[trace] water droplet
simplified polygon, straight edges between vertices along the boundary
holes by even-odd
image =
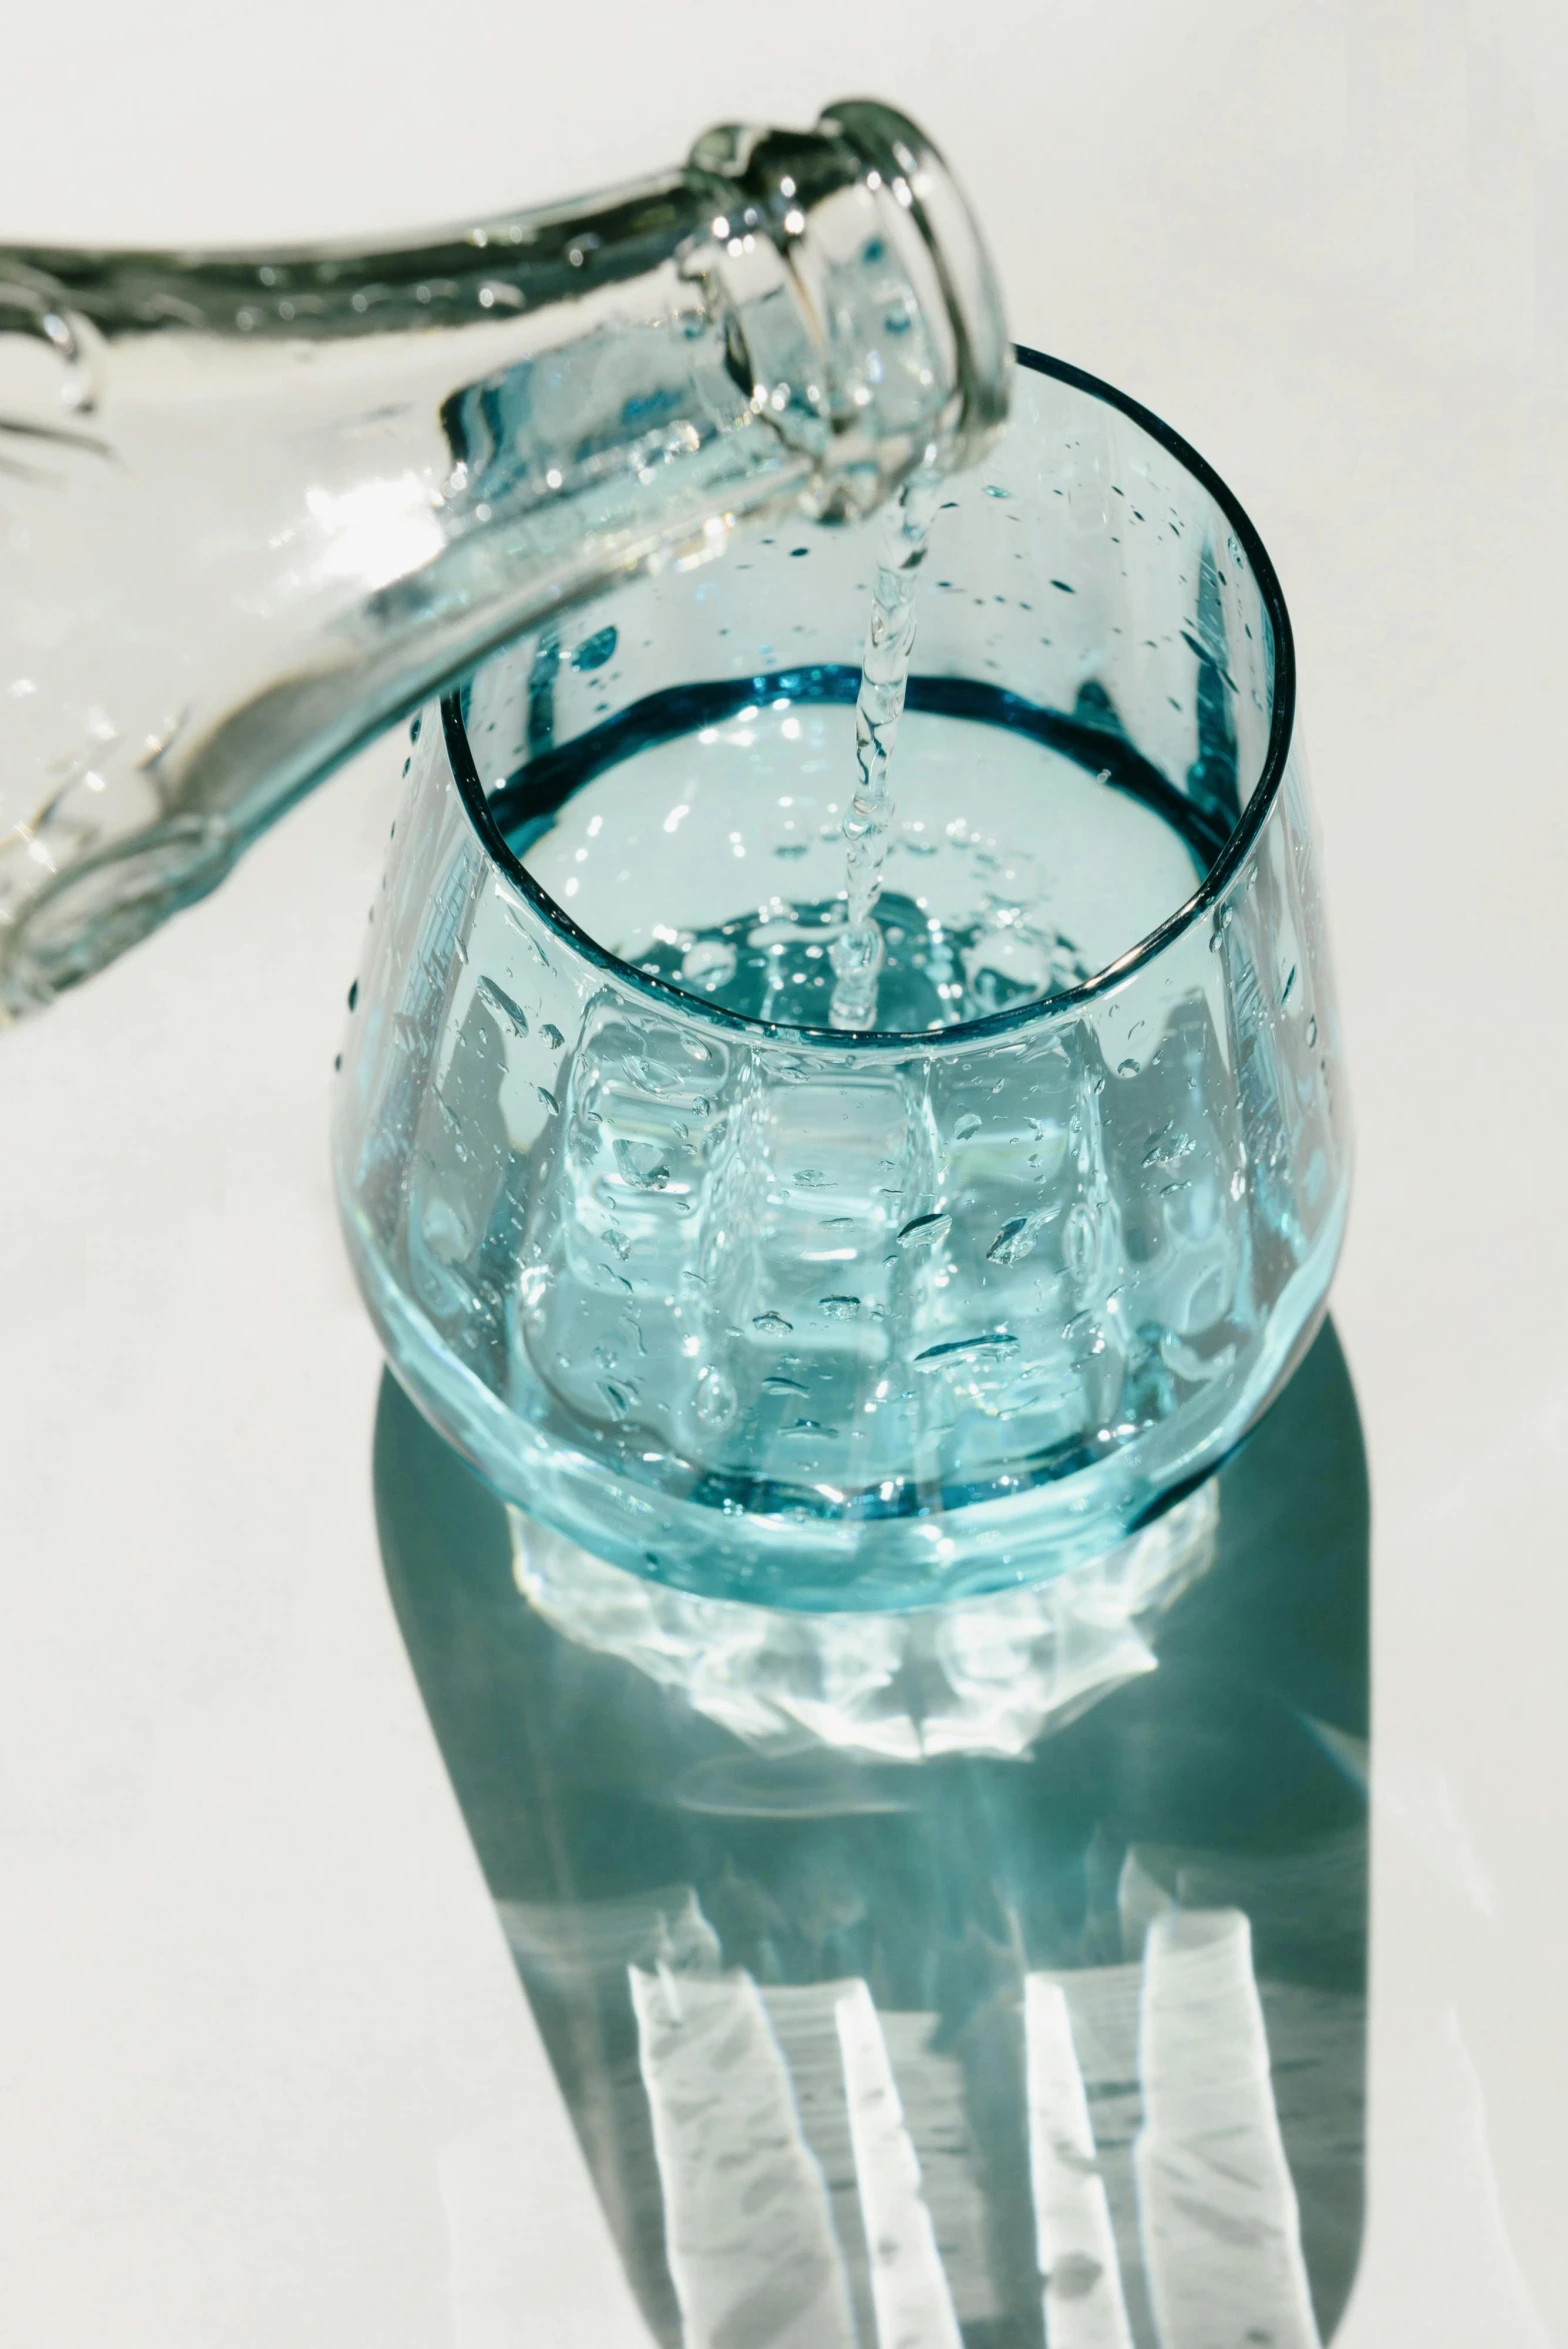
[[[1011,1218],[1004,1224],[987,1252],[987,1261],[1006,1267],[1016,1264],[1032,1253],[1042,1229],[1054,1211],[1048,1210]]]
[[[708,1367],[700,1375],[695,1407],[698,1420],[708,1428],[718,1430],[728,1426],[735,1417],[738,1401],[735,1387],[725,1372],[715,1367]]]
[[[623,1138],[614,1141],[614,1153],[622,1178],[633,1188],[644,1191],[662,1191],[668,1186],[670,1175],[657,1145]]]
[[[792,1323],[781,1314],[772,1309],[753,1316],[752,1326],[760,1332],[789,1333],[793,1327]]]
[[[1316,1046],[1318,1035],[1318,1024],[1314,1015],[1309,1018],[1306,1035],[1307,1042],[1309,1049]]]
[[[955,1357],[1010,1349],[1018,1344],[1016,1336],[1007,1332],[995,1332],[948,1340],[926,1349],[915,1357],[915,1367],[930,1366],[952,1361]]]
[[[618,641],[618,632],[615,626],[609,624],[588,637],[571,655],[571,666],[580,672],[588,672],[603,666],[614,654]]]
[[[1117,1064],[1116,1073],[1118,1077],[1125,1078],[1133,1076],[1139,1073],[1139,1064],[1135,1058],[1128,1057],[1122,1060]]]
[[[1297,976],[1296,966],[1292,965],[1286,977],[1281,990],[1280,999],[1281,1008],[1285,1007],[1288,1003],[1296,982]]]
[[[959,1116],[953,1128],[953,1141],[963,1142],[980,1132],[983,1121],[980,1116],[972,1112]]]
[[[536,1087],[538,1097],[545,1109],[552,1115],[559,1115],[560,1111],[559,1103],[553,1093],[542,1085]]]
[[[861,1301],[858,1296],[842,1295],[830,1295],[819,1300],[821,1309],[832,1320],[847,1320],[854,1317],[860,1310]]]
[[[933,1211],[913,1218],[904,1224],[896,1235],[900,1248],[909,1249],[932,1246],[945,1237],[951,1226],[952,1218],[949,1211]]]
[[[430,1251],[446,1264],[455,1264],[467,1258],[472,1251],[475,1236],[468,1219],[459,1203],[442,1195],[436,1195],[425,1202],[420,1217],[422,1235]]]
[[[358,985],[357,978],[351,983],[347,997],[347,1008],[351,1014],[356,1010],[358,995]]]
[[[828,1180],[826,1172],[816,1168],[807,1168],[797,1171],[794,1177],[795,1182],[799,1187],[816,1188],[824,1188]]]
[[[780,1373],[774,1373],[763,1380],[763,1391],[781,1394],[804,1395],[809,1391],[804,1383]]]
[[[1063,1257],[1070,1271],[1081,1280],[1093,1269],[1099,1250],[1099,1220],[1093,1209],[1083,1201],[1078,1201],[1070,1211],[1063,1233]]]
[[[528,1022],[524,1012],[499,984],[487,976],[479,979],[477,992],[519,1039],[528,1035]]]

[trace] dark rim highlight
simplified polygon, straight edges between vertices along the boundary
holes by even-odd
[[[1251,797],[1197,890],[1160,925],[1086,981],[1061,993],[939,1030],[857,1032],[781,1025],[725,1009],[625,962],[582,930],[515,857],[495,820],[470,746],[457,690],[441,697],[444,734],[455,782],[480,842],[510,882],[581,956],[628,988],[711,1025],[744,1034],[849,1051],[941,1051],[1068,1015],[1108,994],[1149,963],[1223,899],[1243,866],[1279,795],[1293,735],[1296,685],[1294,649],[1289,617],[1275,570],[1251,519],[1219,475],[1181,435],[1137,401],[1084,370],[1018,344],[1014,355],[1021,366],[1084,392],[1128,417],[1179,463],[1212,497],[1246,552],[1272,636],[1274,675],[1269,737],[1262,770]]]

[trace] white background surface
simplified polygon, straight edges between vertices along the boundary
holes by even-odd
[[[584,189],[675,160],[713,119],[801,121],[849,90],[889,96],[929,125],[968,184],[997,248],[1017,334],[1120,382],[1191,437],[1240,492],[1274,554],[1295,617],[1361,1133],[1358,1190],[1336,1305],[1368,1425],[1375,1507],[1376,1808],[1370,2221],[1344,2349],[1536,2349],[1568,2342],[1568,1733],[1563,1722],[1564,1251],[1562,667],[1568,327],[1568,10],[1416,0],[1280,8],[1268,0],[903,0],[899,8],[607,0],[598,6],[276,0],[265,10],[76,3],[9,14],[0,234],[92,241],[296,236],[400,227]],[[0,1051],[0,2335],[29,2349],[618,2349],[636,2329],[391,1621],[370,1519],[369,1444],[379,1356],[339,1253],[324,1164],[328,1075],[401,753],[383,744],[261,846],[231,886]]]

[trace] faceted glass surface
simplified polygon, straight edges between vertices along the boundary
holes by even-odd
[[[350,1247],[399,1376],[505,1495],[601,1558],[687,1589],[808,1609],[906,1607],[1035,1581],[1116,1545],[1216,1464],[1268,1402],[1316,1327],[1343,1226],[1348,1165],[1334,1010],[1294,721],[1289,625],[1265,554],[1229,494],[1170,433],[1104,387],[1024,354],[1004,440],[954,487],[932,533],[911,692],[895,758],[878,1029],[829,1030],[830,945],[842,908],[841,811],[854,775],[849,719],[874,541],[864,529],[803,528],[627,585],[512,646],[417,727],[408,795],[355,993],[337,1108],[337,1170]]]

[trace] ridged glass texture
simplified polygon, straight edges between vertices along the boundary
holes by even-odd
[[[803,740],[852,693],[874,534],[796,529],[728,564],[646,577],[511,648],[418,723],[406,799],[353,997],[336,1109],[336,1174],[352,1258],[400,1379],[500,1491],[603,1557],[686,1589],[804,1608],[904,1608],[1039,1579],[1121,1540],[1218,1464],[1277,1391],[1318,1325],[1346,1214],[1348,1138],[1283,601],[1255,532],[1201,460],[1135,404],[1059,363],[1021,353],[1006,436],[939,516],[899,757],[909,791],[939,726],[964,728],[946,842],[1013,869],[984,827],[994,772],[1041,760],[1039,863],[1077,858],[1042,887],[1061,913],[1062,955],[1020,983],[1006,887],[986,883],[955,1025],[927,987],[908,1033],[831,1034],[745,1015],[728,938],[767,967],[755,924],[809,852],[780,835],[763,876],[764,825],[728,834],[754,855],[734,894],[754,912],[706,932],[662,900],[699,869],[638,852],[645,934],[622,960],[582,932],[519,857],[556,876],[586,787],[636,792],[659,744],[744,741],[781,711]],[[887,869],[912,907],[933,864],[917,823]],[[1073,776],[1081,829],[1052,831],[1049,761]],[[744,759],[725,771],[738,809],[750,787]]]

